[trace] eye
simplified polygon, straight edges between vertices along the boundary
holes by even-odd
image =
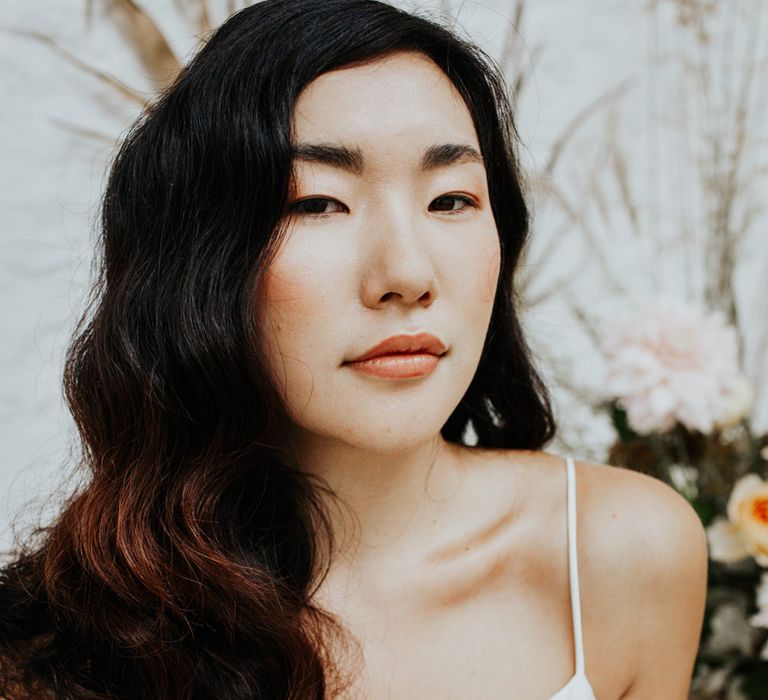
[[[337,206],[347,208],[336,200],[328,198],[313,197],[297,201],[290,207],[290,211],[317,217],[322,217],[327,216],[334,212],[325,210],[328,203]]]
[[[438,210],[451,215],[462,213],[468,208],[476,208],[477,206],[476,202],[470,197],[463,195],[451,195],[444,195],[433,200],[433,203],[440,203],[439,206],[446,205],[448,209],[438,209]],[[463,202],[466,206],[457,209],[453,207],[456,202]]]

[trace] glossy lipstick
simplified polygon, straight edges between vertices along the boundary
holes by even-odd
[[[428,375],[435,369],[442,354],[446,352],[444,344],[434,335],[427,333],[419,333],[414,335],[403,334],[391,337],[377,344],[355,359],[344,363],[352,368],[363,373],[384,378],[413,378]]]

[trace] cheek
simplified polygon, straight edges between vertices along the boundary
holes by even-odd
[[[311,284],[311,270],[302,275],[302,270],[292,266],[283,266],[278,263],[272,265],[266,273],[262,286],[260,300],[266,316],[270,319],[277,328],[283,329],[283,319],[289,319],[295,316],[306,316],[311,314],[313,306],[316,302],[308,288]]]
[[[343,358],[336,333],[343,318],[343,287],[348,278],[344,262],[340,260],[338,250],[317,239],[305,238],[291,238],[279,251],[262,278],[258,292],[258,331],[261,353],[267,363],[289,406],[304,406],[322,381],[329,379],[328,369],[340,363]]]
[[[472,270],[472,277],[466,281],[471,283],[471,296],[474,302],[485,306],[493,303],[495,297],[500,267],[500,249],[497,234],[485,238],[482,243],[477,246],[471,259],[464,259],[465,269],[465,276],[467,270]]]
[[[500,267],[500,248],[496,240],[481,257],[481,262],[477,286],[480,301],[484,303],[492,303],[495,297]]]
[[[313,384],[316,368],[312,366],[313,359],[323,357],[323,348],[316,345],[322,338],[323,334],[318,332],[318,306],[323,304],[322,292],[313,284],[313,278],[292,267],[285,267],[275,260],[266,273],[259,288],[258,309],[258,321],[259,349],[280,392],[290,415],[296,420],[295,407],[305,405]]]
[[[318,269],[307,266],[297,265],[293,262],[285,265],[276,260],[266,273],[260,289],[259,306],[259,329],[266,345],[265,350],[269,356],[285,355],[298,357],[312,349],[319,339],[319,335],[315,332],[317,324],[321,322],[321,310],[326,309],[326,296]]]

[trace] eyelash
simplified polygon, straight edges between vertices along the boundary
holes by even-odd
[[[290,207],[290,211],[316,218],[325,218],[336,212],[319,213],[305,212],[301,210],[300,205],[310,202],[317,202],[315,201],[341,203],[334,199],[323,197],[309,197],[296,202]],[[440,212],[451,216],[464,213],[469,208],[477,208],[477,203],[471,198],[465,195],[451,194],[442,195],[434,200],[435,201],[446,199],[452,199],[464,202],[467,206],[457,210],[452,210]]]

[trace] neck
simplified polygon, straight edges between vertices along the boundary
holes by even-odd
[[[320,479],[335,496],[320,493],[333,530],[335,543],[334,557],[357,563],[388,559],[424,542],[435,508],[453,492],[458,484],[458,453],[462,448],[445,441],[440,434],[428,441],[402,448],[378,451],[313,434],[291,439],[294,461],[301,471]]]

